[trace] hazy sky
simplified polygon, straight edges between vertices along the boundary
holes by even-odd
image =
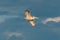
[[[60,40],[60,0],[0,0],[0,40]],[[24,20],[25,14],[24,13],[26,9],[29,9],[31,11],[31,15],[39,17],[39,19],[35,20],[36,24],[36,26],[34,28],[30,25],[28,21]]]

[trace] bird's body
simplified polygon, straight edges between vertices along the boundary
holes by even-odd
[[[31,16],[29,17],[25,17],[26,20],[31,21],[29,20],[33,20],[35,19]]]
[[[25,20],[29,21],[32,26],[34,27],[35,25],[34,19],[38,17],[32,16],[30,15],[30,11],[28,10],[26,10],[25,15],[25,17],[26,15]]]

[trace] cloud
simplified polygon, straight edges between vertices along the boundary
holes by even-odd
[[[7,20],[5,19],[17,18],[20,16],[8,15],[0,15],[0,24],[5,22]]]
[[[4,33],[6,36],[7,40],[8,40],[13,36],[17,37],[15,38],[22,37],[23,37],[23,34],[19,32],[6,32]]]
[[[4,18],[0,18],[0,24],[5,22],[5,19]]]
[[[13,15],[0,15],[0,18],[16,18],[20,16],[16,15],[18,16]]]
[[[13,32],[7,32],[6,35],[10,37],[14,35],[17,37],[21,36],[22,34],[21,33]]]
[[[56,22],[60,22],[60,17],[57,17],[53,18],[48,18],[41,22],[44,24],[46,24],[48,22],[52,21],[58,23]]]

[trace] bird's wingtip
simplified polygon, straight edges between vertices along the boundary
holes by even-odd
[[[37,19],[39,19],[39,17],[34,17]]]

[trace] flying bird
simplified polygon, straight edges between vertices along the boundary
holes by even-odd
[[[31,15],[29,10],[25,10],[25,18],[24,19],[28,21],[29,21],[29,22],[32,26],[33,28],[35,25],[34,19],[38,19],[38,17],[32,16]]]

